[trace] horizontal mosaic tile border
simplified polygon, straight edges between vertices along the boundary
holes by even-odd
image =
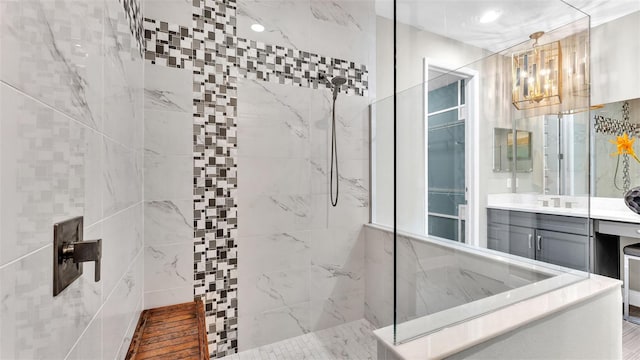
[[[332,76],[344,76],[348,81],[341,89],[351,95],[368,96],[368,72],[366,66],[340,59],[328,57],[295,49],[290,49],[235,37],[231,37],[220,34],[225,39],[228,47],[225,62],[229,62],[238,68],[238,76],[250,79],[257,79],[276,83],[294,85],[317,89],[328,85],[318,82],[318,76],[322,73]],[[145,58],[153,63],[179,68],[192,68],[195,51],[193,41],[193,35],[189,28],[145,18],[144,27],[146,46]],[[212,39],[207,35],[207,40],[214,41],[218,37],[214,34]]]
[[[143,27],[143,16],[141,10],[140,0],[118,0],[123,6],[128,20],[131,33],[136,40],[140,55],[144,53],[145,44],[144,40]]]
[[[363,96],[368,96],[368,73],[365,65],[360,65],[344,60],[322,56],[316,54],[295,49],[288,49],[281,46],[268,45],[264,43],[237,38],[237,53],[239,74],[247,78],[258,79],[283,84],[289,84],[316,89],[321,86],[327,86],[324,84],[320,85],[318,81],[319,74],[323,73],[331,76],[344,76],[348,82],[341,88],[348,93]]]

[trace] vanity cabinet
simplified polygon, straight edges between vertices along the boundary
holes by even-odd
[[[488,248],[523,257],[537,260],[579,270],[587,271],[589,266],[589,243],[590,235],[589,220],[585,218],[572,217],[495,209],[488,209]]]

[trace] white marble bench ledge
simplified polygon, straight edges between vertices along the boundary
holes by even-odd
[[[525,325],[578,305],[600,295],[617,292],[616,296],[620,297],[621,280],[591,274],[589,278],[570,285],[523,301],[495,311],[452,326],[397,346],[393,345],[393,325],[373,331],[379,342],[379,348],[383,343],[392,354],[386,358],[413,359],[439,359],[451,356],[465,350],[517,329]],[[620,309],[616,307],[615,311],[620,312],[620,320],[622,316]],[[402,326],[410,327],[411,321]],[[421,320],[415,324],[423,323],[425,319]]]

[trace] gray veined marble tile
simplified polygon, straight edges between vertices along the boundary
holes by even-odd
[[[170,154],[177,155],[191,155],[193,152],[193,119],[191,113],[184,112],[164,111],[152,110],[146,109],[144,119],[144,146],[146,152],[161,155],[166,155]]]
[[[145,80],[144,97],[145,109],[156,110],[184,112],[192,113],[193,89],[193,72],[182,69],[159,66],[146,62],[145,63],[144,71],[145,75]]]
[[[105,138],[103,150],[103,187],[102,191],[103,197],[103,216],[107,217],[132,205],[138,202],[142,199],[142,160],[140,157],[141,152],[128,149],[121,145]]]
[[[250,157],[238,159],[241,166],[238,171],[238,187],[243,190],[238,195],[240,203],[244,200],[267,194],[302,194],[311,192],[311,182],[309,164],[307,159],[297,158],[291,159],[269,158],[259,158]]]
[[[194,297],[194,290],[193,285],[185,286],[184,287],[145,292],[144,299],[144,308],[147,309],[183,303],[193,301]]]
[[[245,312],[249,314],[254,314],[291,305],[309,300],[309,280],[308,267],[292,269],[268,273],[258,274],[251,274],[239,276],[239,283],[244,283],[244,290],[247,301],[240,299],[240,305]]]
[[[108,296],[127,269],[123,264],[127,265],[137,257],[141,260],[138,256],[142,249],[143,243],[142,214],[143,210],[142,203],[140,203],[108,218],[102,222],[102,246],[103,250],[102,271],[102,282],[105,296]]]
[[[87,327],[86,331],[82,335],[75,346],[69,353],[66,359],[75,360],[102,359],[102,354],[103,350],[102,345],[102,339],[103,335],[102,330],[102,312],[100,312]]]
[[[338,294],[345,294],[357,291],[364,291],[365,282],[364,281],[364,261],[355,261],[357,262],[342,264],[326,263],[320,263],[312,262],[310,275],[312,286],[310,295],[312,300],[320,300],[329,298]]]
[[[349,292],[332,296],[326,299],[316,300],[312,300],[311,305],[311,326],[313,331],[316,331],[344,324],[353,321],[364,318],[364,291],[358,290],[353,292]]]
[[[312,90],[303,88],[286,86],[253,80],[239,79],[238,96],[245,99],[238,107],[238,156],[243,157],[302,158],[308,157],[310,149],[309,139],[310,135],[309,113]]]
[[[244,265],[238,269],[240,278],[245,278],[248,282],[251,277],[246,275],[265,273],[308,267],[310,264],[311,249],[310,238],[311,231],[305,231],[301,232],[285,232],[253,237],[242,237],[238,239],[238,247],[242,255]]]
[[[262,345],[309,333],[311,329],[309,321],[310,317],[310,302],[304,302],[267,311],[257,314],[240,314],[238,320],[238,328],[247,329],[242,342],[239,343],[240,350],[250,349]]]
[[[51,227],[53,223],[75,216],[84,216],[87,226],[97,221],[101,216],[100,178],[102,145],[100,135],[87,127],[18,92],[4,84],[0,84],[0,141],[1,153],[0,163],[2,167],[0,195],[2,202],[1,218],[0,265],[50,243]]]
[[[95,129],[101,129],[102,123],[103,76],[102,72],[103,56],[102,52],[103,18],[103,3],[96,1],[50,1],[26,0],[24,1],[4,1],[0,3],[0,79]]]
[[[143,296],[140,297],[135,307],[133,315],[129,321],[128,327],[122,340],[116,357],[118,359],[125,359],[127,355],[129,347],[132,341],[136,328],[138,319],[141,312],[143,308]]]
[[[370,1],[311,0],[309,4],[311,15],[308,28],[309,42],[304,49],[328,56],[344,59],[362,64],[371,64],[373,60],[370,50],[375,47],[375,17],[374,2]]]
[[[312,201],[314,200],[311,196],[304,194],[279,195],[278,193],[273,195],[265,195],[259,196],[239,204],[239,211],[243,212],[243,217],[238,218],[238,235],[242,237],[265,235],[280,232],[308,230],[321,227],[324,222],[321,209]],[[242,223],[252,225],[243,227]]]
[[[309,38],[308,35],[307,25],[311,15],[308,1],[282,0],[239,0],[237,4],[237,33],[239,37],[251,40],[259,41],[267,44],[278,45],[291,48],[302,49],[310,51],[307,47]],[[265,27],[265,31],[260,33],[255,32],[250,29],[250,26],[256,23],[260,24]],[[281,11],[286,8],[286,12]]]
[[[363,20],[366,22],[369,19],[358,19],[357,20],[358,14],[367,13],[361,9],[354,6],[349,6],[350,2],[348,1],[320,0],[310,0],[310,5],[311,13],[315,19],[323,21],[337,24],[344,27],[350,27],[362,31],[364,30],[364,25],[360,23]],[[366,2],[357,2],[356,4],[360,7],[366,4]]]
[[[145,200],[151,200],[160,201],[168,199],[187,200],[192,198],[193,188],[193,155],[158,155],[147,153],[145,153],[144,178]]]
[[[64,358],[97,311],[101,303],[101,284],[93,281],[93,271],[90,266],[85,266],[84,274],[56,297],[52,296],[51,265],[52,247],[48,246],[7,266],[0,269],[0,331],[3,335],[0,339],[0,358],[6,359],[41,358]]]
[[[311,245],[311,259],[316,264],[331,264],[339,266],[343,268],[363,268],[365,259],[365,236],[361,224],[355,224],[351,227],[339,228],[320,229],[312,231],[309,236]]]
[[[193,245],[188,242],[183,244],[152,246],[145,246],[145,291],[152,291],[182,287],[188,286],[193,283]]]
[[[191,26],[192,19],[193,5],[192,0],[143,0],[144,16],[148,18],[184,26]]]
[[[127,19],[121,3],[106,0],[105,30],[104,39],[105,43],[104,72],[104,133],[124,145],[132,149],[140,149],[143,136],[143,98],[144,94],[143,83],[143,62],[136,43],[131,37]]]
[[[189,244],[193,243],[193,202],[189,200],[165,200],[161,201],[146,201],[144,207],[145,244],[150,245]]]
[[[103,359],[111,359],[116,358],[119,350],[124,343],[130,342],[125,336],[130,328],[130,324],[135,323],[142,309],[143,283],[144,275],[143,262],[140,258],[143,254],[139,254],[137,258],[127,265],[132,264],[126,271],[105,303],[102,310],[103,328]]]

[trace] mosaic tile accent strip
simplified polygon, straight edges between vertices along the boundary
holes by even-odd
[[[237,236],[237,106],[235,57],[236,0],[215,1],[209,0],[194,0],[192,50],[195,57],[193,64],[193,82],[194,159],[194,215],[195,273],[194,294],[204,299],[210,354],[213,359],[237,352]]]
[[[164,22],[145,18],[144,21],[144,35],[146,47],[144,55],[146,60],[154,64],[177,68],[192,69],[194,56],[193,41],[193,32],[192,28]]]
[[[144,18],[145,59],[153,64],[189,70],[193,73],[194,240],[194,296],[204,300],[210,353],[214,359],[237,353],[237,214],[237,78],[241,77],[310,88],[329,87],[317,81],[320,73],[348,78],[342,90],[351,95],[368,96],[368,74],[366,66],[298,50],[241,39],[236,36],[236,0],[193,0],[193,22],[190,27]]]
[[[143,16],[141,11],[140,0],[118,0],[123,6],[128,20],[131,33],[136,40],[137,41],[137,45],[141,55],[143,55],[144,51],[145,42],[144,41],[143,20]]]
[[[320,86],[326,87],[325,83],[320,85],[317,80],[320,73],[327,74],[331,77],[340,75],[346,78],[348,82],[341,88],[348,93],[363,96],[368,96],[368,73],[365,65],[358,65],[352,62],[335,58],[327,57],[295,49],[288,49],[281,46],[268,45],[264,43],[237,38],[237,56],[240,75],[249,79],[256,79],[283,84],[297,85],[303,87],[308,87],[316,89]]]
[[[236,66],[238,76],[250,79],[257,79],[277,83],[312,88],[329,87],[318,81],[318,76],[322,73],[331,76],[344,76],[348,81],[341,89],[348,94],[362,96],[368,96],[368,72],[366,66],[340,59],[323,56],[309,52],[270,45],[260,42],[234,37],[228,39],[228,44],[234,44],[235,54],[227,48],[229,55],[226,60]],[[164,22],[157,22],[152,19],[145,19],[144,28],[146,45],[145,58],[153,63],[179,68],[192,68],[194,49],[191,30],[185,27]]]

